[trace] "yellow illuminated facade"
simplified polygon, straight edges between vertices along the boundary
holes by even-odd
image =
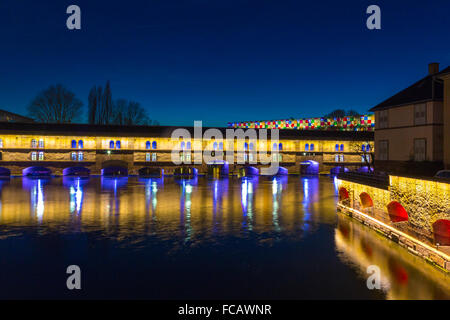
[[[295,136],[290,135],[285,137],[281,132],[275,147],[269,139],[268,142],[237,139],[231,140],[171,139],[169,127],[158,128],[154,135],[144,131],[134,135],[124,129],[122,133],[112,134],[111,126],[106,128],[89,126],[86,130],[84,126],[76,131],[69,125],[55,129],[46,127],[42,130],[38,124],[27,124],[30,133],[26,134],[21,130],[0,130],[0,167],[7,168],[15,175],[20,175],[23,169],[32,166],[48,167],[54,175],[61,175],[65,168],[77,166],[88,168],[92,174],[99,174],[106,164],[114,162],[127,168],[130,174],[137,174],[139,169],[146,167],[162,168],[167,175],[173,173],[175,166],[172,160],[172,150],[177,150],[182,164],[196,167],[200,173],[207,173],[208,163],[196,164],[194,161],[197,150],[222,151],[234,150],[235,164],[242,158],[244,162],[236,165],[230,163],[230,174],[234,173],[242,166],[249,165],[260,166],[258,152],[266,152],[269,157],[272,151],[277,151],[280,165],[287,168],[290,173],[300,173],[300,163],[307,161],[314,161],[319,163],[320,172],[327,172],[336,167],[360,168],[366,164],[361,154],[367,154],[370,158],[374,150],[373,137],[369,132],[331,132],[324,136],[322,131],[316,138],[314,134],[305,136],[300,132]],[[66,126],[68,131],[62,131]]]

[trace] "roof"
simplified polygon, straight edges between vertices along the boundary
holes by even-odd
[[[194,127],[158,126],[131,126],[109,125],[73,124],[57,124],[35,123],[27,123],[7,122],[0,125],[0,134],[56,135],[63,136],[106,136],[141,137],[171,137],[172,133],[177,129],[186,129],[194,137]],[[374,133],[369,131],[335,131],[279,130],[279,138],[290,140],[303,140],[310,139],[321,140],[366,141],[370,141],[374,139]],[[239,129],[223,128],[211,128],[217,129],[222,133],[224,138],[226,137],[226,130],[237,130]],[[210,127],[202,127],[204,133]],[[268,133],[267,137],[270,137],[270,133]]]
[[[15,121],[20,120],[33,122],[34,120],[30,118],[26,117],[25,116],[14,113],[4,110],[0,109],[0,118],[1,120],[1,116],[7,116],[12,117],[16,119]]]
[[[372,111],[377,111],[408,104],[425,102],[428,101],[443,101],[443,85],[441,80],[436,76],[446,73],[450,72],[450,67],[446,68],[438,73],[432,75],[428,75],[410,86],[387,99],[369,110]]]

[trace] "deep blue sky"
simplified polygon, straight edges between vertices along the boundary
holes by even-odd
[[[62,83],[74,92],[87,105],[88,91],[94,85],[103,85],[110,79],[114,98],[135,99],[147,109],[151,117],[162,124],[192,125],[194,120],[203,120],[205,125],[224,126],[228,121],[320,116],[336,108],[352,108],[362,112],[427,74],[427,62],[440,62],[442,69],[450,64],[450,26],[448,19],[450,4],[449,0],[415,1],[398,0],[392,1],[334,1],[198,0],[192,1],[150,0],[146,1],[60,0],[1,0],[0,8],[0,108],[26,114],[26,107],[34,95],[51,84]],[[82,12],[82,31],[71,31],[66,28],[66,7],[71,4],[80,5]],[[366,7],[371,4],[379,4],[382,12],[382,30],[371,31],[366,28]]]

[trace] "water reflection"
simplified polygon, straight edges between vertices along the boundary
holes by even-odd
[[[333,284],[323,273],[334,274],[332,268],[351,270],[335,275],[339,279],[344,276],[352,289],[365,288],[367,265],[378,264],[383,272],[383,296],[390,298],[444,298],[449,296],[448,280],[440,272],[391,242],[387,241],[350,220],[340,217],[336,228],[336,186],[333,178],[278,176],[280,177],[254,177],[209,179],[205,177],[182,179],[171,177],[142,179],[135,177],[108,178],[104,177],[35,179],[15,178],[0,184],[0,248],[8,259],[20,264],[19,257],[30,253],[25,248],[38,246],[43,257],[51,256],[55,245],[62,250],[49,260],[49,265],[59,261],[61,254],[72,258],[74,253],[83,250],[90,253],[88,261],[99,255],[111,264],[124,262],[120,257],[125,254],[138,266],[148,262],[147,269],[157,272],[167,269],[166,277],[172,279],[174,266],[181,268],[203,269],[202,265],[196,265],[197,258],[208,263],[213,274],[225,266],[242,272],[240,279],[248,277],[249,268],[277,268],[266,272],[268,281],[277,282],[287,274],[283,288],[295,296],[294,291],[303,292],[300,284],[317,279],[317,297],[327,297],[328,292],[338,292],[341,287],[327,288]],[[189,254],[196,248],[217,249],[221,252],[209,261],[208,254],[200,254],[193,260]],[[9,240],[29,242],[12,250],[8,244]],[[140,259],[146,251],[159,256],[155,261],[152,256]],[[67,250],[67,236],[77,238]],[[39,246],[44,238],[49,239],[48,246]],[[297,279],[297,286],[292,292],[292,279]],[[37,256],[32,255],[29,261],[32,265]],[[363,291],[369,298],[375,293]],[[322,269],[319,273],[315,271],[320,263]],[[6,267],[0,263],[0,273]],[[151,269],[156,260],[159,266]],[[32,230],[39,230],[31,238]],[[273,279],[267,275],[274,273]]]
[[[356,267],[358,271],[363,278],[367,278],[367,267],[371,265],[375,265],[379,267],[381,271],[382,289],[385,292],[388,299],[450,299],[450,276],[438,270],[420,258],[412,255],[406,250],[394,243],[382,237],[372,230],[360,224],[354,222],[344,215],[338,214],[338,224],[335,235],[336,246],[340,257],[344,262]]]

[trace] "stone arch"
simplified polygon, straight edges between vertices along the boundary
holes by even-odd
[[[2,167],[0,167],[0,177],[9,177],[11,175],[11,171],[9,169]]]
[[[365,192],[362,192],[359,197],[360,197],[360,201],[363,208],[373,207],[373,201],[369,194]]]
[[[34,166],[32,167],[24,168],[22,172],[23,176],[32,176],[36,177],[49,176],[51,175],[51,170],[45,167]]]
[[[440,244],[438,245],[450,246],[450,220],[448,219],[440,219],[436,221],[432,224],[432,226],[435,243]]]
[[[90,171],[88,168],[82,167],[70,167],[63,169],[63,176],[88,176],[90,175]]]
[[[339,201],[341,201],[349,199],[349,193],[347,189],[343,187],[340,187],[338,192],[339,194]]]
[[[127,176],[128,174],[128,163],[124,161],[120,160],[107,160],[102,163],[102,167],[101,174],[105,176]]]
[[[389,216],[392,222],[395,222],[408,221],[408,214],[406,210],[400,203],[396,201],[391,201],[387,206]]]

